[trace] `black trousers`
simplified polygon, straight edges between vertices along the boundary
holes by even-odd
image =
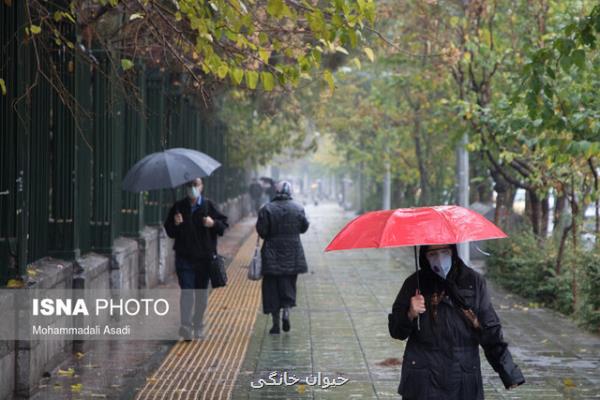
[[[262,279],[262,291],[263,311],[265,314],[269,314],[279,312],[280,309],[292,307],[296,306],[296,290],[297,274],[292,275],[264,275]]]
[[[207,305],[208,295],[209,276],[208,271],[210,259],[200,260],[193,262],[187,260],[180,257],[176,257],[176,272],[181,290],[180,297],[180,315],[181,325],[201,329],[203,326],[203,317]]]

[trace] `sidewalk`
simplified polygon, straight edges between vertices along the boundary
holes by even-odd
[[[160,364],[174,345],[173,341],[141,341],[94,341],[88,342],[85,352],[73,355],[68,358],[52,371],[48,372],[40,382],[40,391],[31,398],[37,400],[72,399],[103,399],[130,399],[134,397],[137,390],[146,384],[147,378]],[[219,239],[219,253],[225,257],[228,264],[234,259],[241,247],[254,230],[255,218],[246,218],[226,231],[225,235]],[[160,285],[156,288],[178,288],[175,275],[164,285]]]
[[[298,282],[298,306],[291,313],[292,331],[278,335],[269,335],[270,318],[259,313],[252,338],[233,393],[232,399],[400,399],[397,394],[404,343],[390,338],[387,326],[387,315],[404,280],[414,271],[412,249],[362,250],[328,253],[322,252],[331,238],[351,217],[332,204],[306,207],[311,224],[309,231],[302,238],[309,264],[309,274],[301,275]],[[497,375],[491,368],[482,353],[482,369],[486,399],[581,399],[600,398],[600,337],[584,332],[567,319],[549,310],[528,308],[526,302],[497,288],[488,281],[496,309],[502,321],[506,339],[527,380],[527,384],[513,391],[506,391]],[[270,372],[287,372],[298,378],[319,374],[333,378],[340,376],[350,380],[344,385],[325,389],[299,382],[293,385],[273,385],[254,390],[250,385],[262,378],[268,381]]]
[[[207,340],[173,344],[150,342],[100,343],[78,360],[76,356],[61,365],[61,369],[74,368],[74,377],[60,377],[54,370],[37,399],[90,398],[114,398],[235,399],[400,399],[397,394],[404,343],[390,338],[387,327],[387,315],[402,283],[414,270],[412,249],[364,250],[324,253],[324,248],[336,232],[352,217],[333,204],[307,205],[311,228],[302,238],[309,265],[309,273],[300,276],[298,282],[298,305],[291,313],[292,332],[269,336],[270,317],[261,313],[259,282],[247,281],[245,268],[254,246],[254,237],[250,236],[254,220],[247,220],[231,229],[222,243],[221,251],[232,258],[229,287],[213,292],[207,313],[209,323]],[[504,326],[505,337],[527,380],[527,384],[513,391],[506,391],[482,354],[482,370],[486,399],[600,399],[600,337],[584,332],[566,318],[546,309],[532,308],[518,296],[509,294],[488,282],[494,304]],[[285,372],[299,382],[252,388],[261,378],[270,383],[269,377],[274,371],[279,379]],[[325,388],[309,380],[320,374],[321,378],[348,379],[345,384]],[[79,391],[72,392],[72,384],[83,384]]]
[[[180,341],[171,349],[161,364],[147,379],[145,384],[137,392],[135,398],[139,400],[156,399],[228,399],[245,354],[256,316],[256,311],[260,302],[260,282],[247,280],[248,265],[254,252],[256,240],[256,233],[246,240],[228,268],[228,282],[226,287],[214,290],[211,294],[205,316],[206,325],[205,330],[206,337],[202,340]]]

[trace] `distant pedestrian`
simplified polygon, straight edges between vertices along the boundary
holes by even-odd
[[[259,180],[261,180],[263,188],[263,192],[264,196],[263,204],[265,204],[272,200],[275,197],[276,193],[275,187],[275,183],[272,178],[265,177],[263,177]]]
[[[302,244],[300,238],[300,234],[305,233],[309,226],[303,207],[292,199],[292,193],[291,184],[285,180],[275,186],[275,195],[272,201],[264,205],[259,211],[256,227],[258,233],[264,241],[261,251],[263,276],[262,283],[263,313],[272,315],[273,323],[270,334],[280,334],[280,317],[282,322],[282,329],[286,332],[290,330],[290,308],[296,306],[296,290],[297,274],[306,273],[308,269]],[[283,309],[283,315],[279,315]]]
[[[164,224],[167,235],[175,240],[174,244],[176,272],[181,290],[180,301],[180,311],[181,325],[178,333],[186,340],[204,338],[204,326],[203,319],[208,300],[209,266],[212,258],[216,255],[217,247],[217,236],[222,236],[228,225],[226,216],[220,213],[214,203],[202,195],[203,187],[203,181],[200,177],[186,183],[187,198],[177,201],[172,207]]]
[[[261,198],[263,194],[263,190],[262,186],[258,182],[256,178],[253,178],[251,183],[249,186],[249,194],[251,202],[253,212],[258,216],[258,211],[261,206]]]
[[[485,280],[481,275],[465,265],[458,255],[456,245],[421,246],[419,260],[421,268],[419,275],[421,293],[417,289],[417,272],[406,279],[394,303],[392,312],[389,316],[389,332],[393,338],[403,340],[408,339],[405,350],[400,383],[398,391],[403,399],[416,400],[423,399],[466,400],[479,400],[484,398],[479,353],[479,345],[483,348],[487,360],[500,377],[505,387],[511,389],[525,382],[520,369],[514,362],[503,336],[500,321],[492,305]],[[418,329],[417,318],[420,324]]]

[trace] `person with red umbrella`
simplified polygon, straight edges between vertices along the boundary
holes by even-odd
[[[483,348],[487,359],[508,390],[525,383],[522,372],[514,362],[503,335],[500,321],[492,305],[484,277],[464,264],[458,255],[456,243],[467,241],[507,237],[504,233],[480,215],[470,210],[455,206],[434,207],[377,211],[360,216],[346,226],[329,245],[327,250],[358,248],[376,248],[415,245],[420,245],[417,270],[404,281],[388,317],[389,334],[395,339],[407,340],[398,392],[406,400],[434,399],[455,400],[478,400],[484,398],[478,346]]]
[[[465,265],[458,255],[456,245],[421,246],[419,253],[419,274],[420,291],[417,286],[417,273],[413,273],[404,283],[395,301],[388,319],[389,334],[395,339],[408,340],[405,351],[400,384],[398,390],[403,399],[445,399],[468,400],[483,399],[483,387],[480,367],[479,346],[483,347],[487,360],[498,374],[507,390],[526,382],[520,369],[514,362],[503,336],[500,321],[491,303],[485,280],[481,275]],[[420,328],[416,325],[420,314]]]

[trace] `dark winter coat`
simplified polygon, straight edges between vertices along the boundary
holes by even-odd
[[[217,236],[222,236],[225,230],[228,226],[226,216],[220,213],[212,201],[203,197],[202,203],[198,209],[192,214],[192,207],[188,198],[177,201],[170,210],[164,225],[167,235],[175,240],[173,248],[175,250],[176,256],[184,258],[190,261],[195,261],[209,258],[215,255],[217,251]],[[214,221],[214,226],[209,229],[203,225],[203,217],[210,216]],[[176,226],[174,222],[174,215],[178,212],[182,213],[183,221],[180,225]]]
[[[263,275],[291,275],[307,272],[308,268],[299,234],[305,233],[309,226],[303,207],[287,196],[276,196],[272,201],[264,205],[259,211],[256,226],[257,232],[264,241],[261,251]]]
[[[487,360],[500,377],[506,388],[525,382],[519,367],[515,364],[504,340],[499,319],[491,303],[485,280],[481,275],[465,265],[457,254],[456,246],[452,246],[453,264],[446,280],[439,278],[430,268],[425,255],[425,247],[421,248],[419,280],[422,294],[425,298],[426,312],[420,316],[420,330],[417,330],[417,319],[410,321],[407,315],[411,297],[415,295],[417,287],[416,272],[406,279],[394,303],[392,312],[388,317],[390,335],[395,339],[408,340],[404,355],[401,378],[398,392],[405,399],[429,399],[476,400],[483,399],[483,388],[480,368],[479,345],[483,347]],[[476,324],[467,318],[461,308],[471,309],[477,317]],[[443,292],[447,295],[436,305],[432,304],[432,294]]]

